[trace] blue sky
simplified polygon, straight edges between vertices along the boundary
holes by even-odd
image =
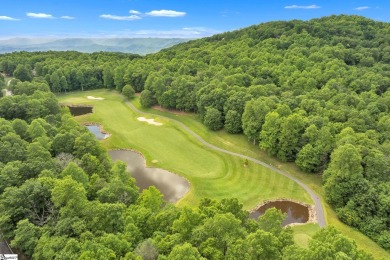
[[[364,16],[377,20],[390,22],[390,0],[351,0],[325,1],[283,0],[279,1],[245,0],[148,0],[46,0],[1,0],[0,11],[0,38],[23,37],[144,37],[176,37],[195,38],[207,36],[217,33],[237,29],[264,22],[278,20],[300,19],[305,20],[335,14],[355,14]]]

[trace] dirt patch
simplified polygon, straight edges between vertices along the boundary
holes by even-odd
[[[159,126],[164,125],[161,123],[157,122],[156,123],[154,119],[148,119],[144,117],[138,117],[137,120],[143,122],[147,122],[149,124]]]
[[[99,97],[87,96],[87,99],[94,100],[104,100],[104,98]]]

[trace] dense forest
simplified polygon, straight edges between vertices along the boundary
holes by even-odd
[[[345,223],[359,230],[373,239],[385,249],[390,250],[390,42],[390,24],[371,20],[363,17],[342,15],[304,21],[270,22],[181,44],[144,57],[129,54],[109,53],[84,54],[75,52],[16,53],[0,55],[0,71],[15,78],[8,87],[18,95],[0,98],[0,115],[12,125],[15,118],[26,120],[30,124],[37,115],[45,117],[50,109],[42,109],[39,104],[48,103],[49,107],[55,103],[38,100],[48,97],[47,88],[55,93],[104,87],[121,91],[126,85],[141,93],[141,104],[147,107],[158,104],[166,108],[198,113],[204,124],[213,131],[223,129],[232,134],[244,133],[249,141],[282,160],[295,162],[303,171],[323,175],[326,200],[335,208],[339,218]],[[103,183],[109,183],[116,173],[106,165]],[[54,138],[47,150],[55,157]],[[2,172],[16,158],[3,162]],[[87,199],[100,199],[97,194],[91,196],[86,188]],[[50,116],[57,123],[56,130],[61,129],[62,123]],[[21,181],[16,183],[11,181],[8,186],[21,185]],[[27,143],[32,137],[19,137]],[[46,130],[46,138],[51,138],[50,131]],[[29,147],[26,143],[21,142],[20,147]],[[50,143],[41,140],[42,145]],[[60,174],[56,178],[65,178]]]
[[[335,228],[322,229],[312,239],[307,249],[294,245],[292,230],[281,225],[285,217],[279,210],[272,209],[257,220],[251,219],[237,199],[226,199],[219,201],[204,199],[198,207],[177,208],[172,204],[164,202],[162,195],[154,186],[139,193],[134,180],[126,170],[126,164],[118,161],[112,163],[107,153],[89,131],[74,120],[67,109],[60,107],[48,84],[36,82],[29,83],[19,82],[13,86],[14,95],[0,98],[0,231],[11,241],[11,245],[20,250],[27,257],[35,259],[191,259],[297,259],[316,259],[337,256],[364,260],[373,258],[356,248],[356,244],[343,236]]]

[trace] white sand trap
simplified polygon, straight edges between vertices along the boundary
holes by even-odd
[[[147,122],[149,124],[159,126],[163,125],[162,123],[156,122],[155,123],[154,119],[148,119],[144,117],[138,117],[137,120],[143,122]]]
[[[104,98],[99,97],[87,96],[87,99],[96,100],[104,100]]]

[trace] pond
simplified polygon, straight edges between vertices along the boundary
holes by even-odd
[[[294,202],[286,200],[282,200],[284,201],[275,201],[269,202],[261,206],[255,211],[250,214],[250,217],[256,219],[260,216],[264,214],[267,209],[274,207],[281,210],[282,212],[287,214],[287,218],[283,221],[282,225],[285,226],[294,223],[306,223],[309,219],[309,209],[307,206]]]
[[[76,116],[84,115],[93,112],[93,107],[91,106],[66,106],[69,108],[71,115]]]
[[[93,133],[98,140],[103,140],[109,137],[109,134],[102,132],[99,126],[97,125],[86,125],[87,129],[92,133]]]
[[[186,179],[168,171],[162,169],[156,168],[147,168],[146,166],[144,157],[140,154],[136,152],[127,150],[113,150],[108,152],[113,160],[121,160],[127,164],[127,169],[136,180],[136,184],[141,190],[146,189],[151,186],[154,186],[163,194],[166,201],[174,203],[180,199],[188,192],[190,187],[189,183]]]

